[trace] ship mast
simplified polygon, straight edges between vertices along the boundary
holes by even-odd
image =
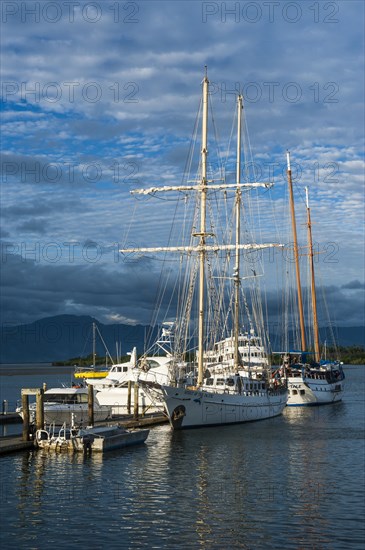
[[[95,368],[96,364],[96,325],[94,321],[92,326],[93,330],[93,350],[92,354],[93,358],[93,368]]]
[[[208,127],[208,109],[209,87],[209,81],[207,75],[207,68],[205,68],[205,76],[203,80],[203,89],[202,93],[203,107],[202,132],[201,167],[201,173],[200,194],[201,198],[200,217],[200,233],[194,234],[200,238],[199,269],[199,304],[198,341],[198,372],[197,385],[201,386],[203,381],[204,331],[204,324],[205,318],[204,313],[205,291],[205,262],[206,250],[205,246],[206,242],[206,206],[207,184],[207,159],[208,151],[207,147]]]
[[[241,198],[242,193],[239,184],[241,180],[241,133],[242,105],[243,99],[241,95],[238,95],[237,102],[237,149],[236,172],[236,184],[237,182],[235,211],[236,221],[236,246],[235,257],[234,278],[235,296],[234,319],[234,367],[236,372],[238,372],[239,362],[239,307],[240,285],[240,251],[239,247],[240,243],[240,220]]]
[[[295,216],[294,203],[293,189],[292,182],[292,176],[290,162],[290,154],[287,150],[287,177],[288,181],[289,193],[291,216],[293,239],[294,251],[294,255],[296,274],[297,289],[298,303],[300,326],[301,334],[301,350],[304,351],[306,350],[306,344],[305,329],[304,320],[303,305],[301,285],[299,263],[298,245],[297,236]]]
[[[236,255],[236,261],[234,277],[236,288],[235,302],[236,300],[235,325],[239,329],[238,311],[240,281],[239,274],[239,250],[259,250],[274,247],[280,247],[284,245],[273,243],[255,244],[241,244],[239,239],[240,229],[240,218],[241,188],[255,188],[259,187],[270,188],[273,184],[256,182],[250,183],[240,183],[240,156],[238,152],[236,183],[232,184],[223,183],[223,184],[208,183],[207,174],[208,140],[208,117],[209,83],[207,75],[207,68],[205,68],[205,74],[202,84],[202,104],[203,108],[202,125],[201,170],[201,178],[198,184],[174,186],[159,186],[132,190],[131,194],[151,195],[161,192],[195,191],[200,194],[200,224],[199,231],[191,235],[199,238],[198,244],[191,244],[187,246],[149,247],[140,247],[120,249],[121,254],[166,252],[195,253],[199,255],[199,278],[198,301],[199,314],[198,323],[198,369],[197,386],[202,386],[204,371],[204,357],[205,291],[205,266],[206,256],[208,252],[233,251]],[[236,244],[206,244],[207,237],[212,236],[206,229],[207,205],[207,198],[208,188],[216,190],[236,189]],[[237,150],[241,148],[240,142],[241,126],[242,96],[239,100],[239,136]],[[238,331],[237,333],[237,354],[235,358],[235,366],[238,366]]]
[[[306,195],[307,220],[308,236],[309,256],[309,260],[311,279],[311,293],[312,303],[313,325],[314,343],[315,357],[315,361],[320,362],[319,332],[318,325],[317,308],[316,295],[315,280],[314,267],[314,263],[313,256],[314,258],[313,248],[310,211],[308,193],[308,187],[305,187]]]

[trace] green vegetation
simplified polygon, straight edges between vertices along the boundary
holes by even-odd
[[[352,346],[348,347],[340,346],[337,349],[340,359],[344,364],[365,365],[365,348],[361,346]]]
[[[93,356],[94,355],[90,354],[85,357],[81,357],[71,358],[67,360],[61,361],[56,361],[52,362],[52,366],[70,366],[85,367],[92,366],[93,362]],[[100,356],[96,355],[95,360],[96,367],[102,368],[101,367],[110,366],[110,360],[108,360],[108,364],[106,365],[105,357]],[[120,362],[126,362],[130,360],[130,356],[123,356],[120,358]],[[117,362],[116,358],[112,358],[115,363]]]
[[[361,346],[338,346],[338,348],[332,347],[327,348],[327,359],[337,359],[346,364],[365,365],[365,348]],[[281,356],[276,354],[271,357],[271,365],[277,365],[281,364]]]
[[[327,349],[327,358],[332,359],[340,359],[344,364],[365,365],[365,348],[362,346],[340,346],[336,348],[332,347]],[[56,361],[51,364],[54,366],[72,366],[87,367],[92,365],[93,362],[92,353],[86,357],[78,357],[63,361]],[[271,365],[277,365],[281,364],[281,356],[276,354],[271,357]],[[96,356],[96,366],[100,368],[105,366],[105,357]],[[126,362],[130,360],[130,356],[127,355],[120,358],[120,362]],[[193,361],[196,354],[193,354],[186,359],[192,361]],[[116,358],[112,358],[114,362],[117,362]]]

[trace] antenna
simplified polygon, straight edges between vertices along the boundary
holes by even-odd
[[[306,199],[306,206],[308,210],[309,208],[309,201],[308,188],[306,185],[305,189]]]
[[[287,149],[287,170],[289,171],[291,170],[290,161],[290,153]]]

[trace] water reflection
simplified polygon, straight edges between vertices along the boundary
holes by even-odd
[[[2,526],[2,536],[7,548],[41,548],[46,539],[49,546],[60,547],[60,532],[75,546],[114,547],[119,544],[126,548],[220,548],[317,548],[352,548],[361,546],[363,535],[359,511],[363,508],[364,462],[363,403],[352,398],[333,406],[310,408],[288,408],[281,417],[243,425],[173,432],[165,425],[152,428],[145,445],[101,455],[95,453],[90,456],[42,451],[2,457],[2,470],[4,478],[2,500],[10,518]]]

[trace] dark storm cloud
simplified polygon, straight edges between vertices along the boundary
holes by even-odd
[[[104,264],[87,263],[75,265],[42,264],[11,253],[9,247],[9,254],[3,255],[1,284],[2,322],[30,322],[42,316],[55,315],[63,312],[79,314],[90,314],[94,312],[103,321],[108,321],[110,314],[120,315],[136,323],[141,316],[147,324],[150,320],[156,301],[156,292],[159,282],[160,274],[149,268],[150,261],[146,258],[131,260],[120,266],[120,270],[112,270]]]
[[[42,235],[46,235],[49,223],[44,219],[37,218],[39,219],[33,219],[26,221],[16,226],[20,233],[28,233]]]
[[[70,13],[67,1],[59,4],[63,17],[53,24],[41,12],[38,23],[22,14],[27,2],[6,3],[19,8],[14,16],[6,15],[3,26],[2,59],[4,106],[1,213],[5,223],[3,238],[11,238],[4,263],[5,281],[2,291],[6,315],[25,321],[64,312],[84,312],[107,319],[108,315],[149,323],[160,278],[146,258],[123,258],[115,262],[118,246],[113,244],[127,234],[131,243],[162,245],[166,242],[166,203],[156,201],[133,217],[134,207],[128,193],[131,187],[180,182],[200,97],[202,74],[207,63],[212,86],[214,117],[221,139],[230,133],[236,84],[244,93],[253,150],[269,163],[283,164],[286,147],[292,151],[294,160],[308,169],[302,181],[313,186],[312,212],[323,242],[336,242],[340,263],[331,266],[326,288],[339,324],[360,323],[363,262],[357,244],[363,242],[363,160],[363,91],[359,82],[363,61],[363,3],[257,2],[258,21],[244,19],[245,2],[165,2],[140,0],[133,22],[124,20],[128,12],[121,10],[118,18],[114,11],[121,2],[97,3],[103,14],[94,24],[87,21],[80,1]],[[41,253],[54,242],[57,247],[79,245],[81,260],[64,262]],[[281,291],[267,293],[269,316],[280,319]],[[223,11],[238,5],[240,14],[224,16]],[[108,250],[115,264],[101,264]],[[41,262],[30,259],[39,245]],[[15,256],[24,243],[27,257]],[[30,239],[31,234],[44,237],[43,244]],[[298,6],[299,21],[289,21]],[[332,7],[338,7],[338,13],[330,19]],[[203,13],[209,4],[215,14]],[[100,262],[90,261],[101,253]]]
[[[151,323],[161,289],[165,288],[159,309],[158,320],[162,321],[167,316],[175,315],[177,296],[171,302],[175,278],[161,280],[161,274],[153,268],[153,264],[150,259],[143,257],[128,260],[112,269],[105,264],[86,263],[74,265],[41,264],[14,254],[8,254],[2,261],[1,295],[2,301],[2,323],[24,323],[33,321],[43,316],[50,316],[63,313],[92,314],[104,322],[110,322],[114,317],[129,322],[147,324]],[[350,296],[334,285],[330,287],[318,287],[319,307],[318,305],[320,325],[351,326],[364,324],[364,293],[361,287],[354,289]],[[281,293],[270,291],[263,298],[267,305],[269,327],[278,327],[281,331],[284,317]],[[325,296],[330,298],[327,307],[323,300]],[[330,319],[325,315],[328,306]]]
[[[357,280],[353,280],[346,284],[341,286],[342,289],[347,289],[354,290],[361,289],[365,289],[365,283],[361,283],[361,282]]]

